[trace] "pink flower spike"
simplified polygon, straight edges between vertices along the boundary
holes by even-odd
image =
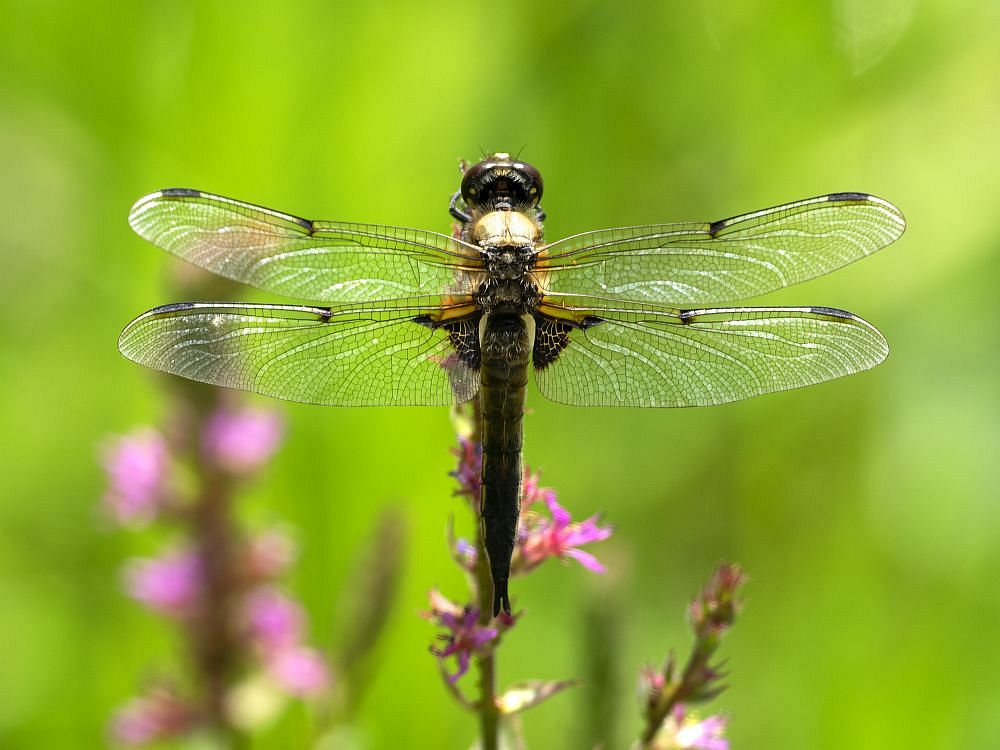
[[[297,697],[315,697],[330,685],[330,672],[320,653],[316,649],[300,646],[277,649],[266,660],[269,673],[284,690]]]
[[[131,597],[144,604],[152,610],[169,617],[184,618],[191,616],[196,609],[201,588],[199,560],[194,553],[187,551],[175,551],[158,558],[133,560],[126,567],[124,573],[126,590]]]
[[[104,504],[118,522],[124,525],[143,526],[153,519],[168,499],[168,489],[170,455],[166,442],[158,432],[145,428],[119,438],[103,450],[103,464],[110,485],[103,497]]]
[[[256,643],[266,652],[271,652],[296,645],[301,639],[304,623],[304,615],[300,606],[279,590],[269,587],[256,590],[248,595],[244,605],[250,634]]]
[[[206,422],[202,436],[202,448],[205,458],[229,473],[239,475],[252,473],[270,459],[279,446],[283,436],[283,421],[279,413],[273,409],[247,408],[236,410],[222,408],[213,413]]]

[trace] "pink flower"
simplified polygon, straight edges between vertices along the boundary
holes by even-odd
[[[454,656],[457,664],[456,672],[448,675],[449,682],[454,683],[468,671],[471,656],[497,637],[499,631],[495,628],[484,627],[478,624],[478,609],[471,606],[460,607],[446,598],[436,591],[430,593],[431,610],[423,616],[451,632],[441,634],[437,637],[447,644],[441,649],[431,647],[431,652],[441,660],[443,665],[445,659]]]
[[[104,504],[120,524],[141,526],[152,520],[168,498],[169,463],[170,457],[166,442],[160,434],[151,429],[142,429],[119,438],[103,451],[103,465],[108,477],[109,486],[103,497]]]
[[[132,560],[125,569],[125,587],[130,596],[158,613],[171,617],[184,618],[192,615],[196,608],[201,587],[199,559],[192,551],[175,551],[158,558]]]
[[[318,651],[304,646],[301,641],[305,630],[305,613],[300,605],[278,589],[271,587],[261,587],[249,594],[243,604],[250,638],[257,649],[269,674],[288,693],[301,697],[313,696],[325,689],[330,683],[329,669]]]
[[[655,707],[659,702],[661,695],[666,684],[666,679],[663,673],[656,671],[651,665],[644,665],[640,670],[639,689],[640,695],[645,701],[648,706]]]
[[[481,482],[482,450],[480,444],[459,436],[459,448],[452,451],[459,459],[458,467],[452,474],[461,486],[455,493],[463,495],[476,502],[480,499]]]
[[[244,604],[251,638],[266,652],[271,652],[297,645],[301,638],[304,624],[304,615],[300,606],[280,591],[274,588],[268,587],[259,589],[249,594]]]
[[[279,413],[273,410],[250,408],[235,410],[223,408],[213,413],[206,422],[202,436],[202,447],[205,458],[231,474],[247,474],[257,469],[272,456],[280,444],[283,434],[283,421]]]
[[[693,716],[687,716],[683,705],[678,704],[668,722],[673,722],[673,732],[674,744],[666,746],[685,749],[692,748],[699,750],[729,750],[729,741],[724,735],[727,724],[727,719],[721,716],[713,715],[699,721]]]
[[[248,544],[246,569],[253,581],[274,579],[285,572],[294,561],[296,556],[296,546],[294,541],[283,531],[279,529],[269,529],[251,538]]]
[[[526,469],[523,478],[521,492],[521,505],[522,511],[539,502],[543,502],[547,503],[555,500],[556,494],[554,489],[539,486],[540,477],[540,473],[533,473]]]
[[[330,674],[321,654],[315,649],[302,646],[291,646],[277,649],[266,658],[265,662],[270,674],[281,687],[293,695],[301,697],[314,696],[324,690],[330,683]]]
[[[467,570],[472,571],[475,566],[478,554],[476,547],[472,543],[462,538],[460,538],[455,541],[453,549],[455,557],[462,566]]]
[[[575,559],[583,566],[595,572],[605,572],[605,568],[594,556],[577,548],[581,545],[606,539],[612,534],[612,527],[598,525],[598,517],[594,516],[578,523],[572,523],[570,513],[558,503],[554,492],[544,492],[543,500],[552,516],[550,520],[536,514],[533,518],[526,518],[522,528],[519,544],[523,561],[529,571],[551,556],[563,559],[569,557]]]
[[[156,689],[147,695],[134,698],[116,713],[112,720],[111,734],[115,742],[125,745],[136,746],[176,736],[192,728],[195,718],[193,710],[172,693],[163,689]]]

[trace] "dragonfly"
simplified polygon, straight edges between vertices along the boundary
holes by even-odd
[[[483,460],[480,510],[483,540],[494,587],[493,614],[510,611],[508,580],[518,527],[525,397],[530,369],[541,395],[556,402],[578,406],[683,407],[715,405],[814,384],[870,369],[887,358],[888,343],[875,327],[853,313],[827,306],[739,307],[732,303],[815,278],[871,254],[897,240],[906,228],[902,212],[888,201],[860,191],[832,193],[710,222],[652,224],[588,231],[551,242],[543,241],[542,176],[532,165],[499,151],[467,166],[448,208],[456,223],[452,234],[377,224],[312,220],[193,189],[164,189],[141,198],[130,211],[129,222],[138,235],[182,259],[222,276],[300,303],[180,302],[157,307],[130,321],[118,339],[119,351],[133,362],[190,379],[297,402],[341,406],[446,406],[478,399]]]

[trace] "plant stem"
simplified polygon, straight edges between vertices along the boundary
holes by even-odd
[[[236,568],[235,556],[240,534],[232,519],[233,482],[200,456],[200,443],[196,436],[203,434],[206,417],[221,404],[217,394],[199,387],[182,392],[186,422],[187,449],[196,470],[197,491],[187,520],[196,555],[203,587],[198,616],[189,623],[187,630],[193,657],[196,683],[200,689],[204,719],[217,738],[219,746],[231,750],[246,747],[248,738],[232,724],[229,716],[228,697],[242,654],[242,650],[233,609],[239,586],[239,572]]]
[[[225,729],[229,725],[226,709],[226,699],[233,666],[232,620],[230,611],[232,574],[230,568],[232,542],[228,516],[229,497],[219,477],[202,475],[203,486],[195,508],[192,532],[195,540],[204,588],[201,615],[195,625],[193,635],[197,668],[204,693],[206,715],[212,725]]]
[[[479,698],[477,704],[479,714],[482,750],[499,750],[499,713],[497,705],[496,692],[495,649],[489,648],[484,650],[476,658],[480,678],[479,683]],[[485,627],[490,625],[493,602],[493,584],[483,537],[483,531],[480,515],[476,516],[477,532],[476,581],[479,611],[478,624]],[[471,438],[475,444],[481,445],[482,435],[482,417],[478,394],[472,401],[473,415],[473,430]]]
[[[645,729],[640,741],[640,748],[650,747],[664,721],[677,705],[684,702],[689,698],[692,687],[698,675],[707,670],[709,661],[717,646],[717,642],[710,644],[698,640],[688,660],[680,680],[672,684],[666,684],[656,708],[650,715]]]

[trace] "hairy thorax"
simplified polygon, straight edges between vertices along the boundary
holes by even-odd
[[[474,296],[478,305],[487,313],[522,313],[539,302],[539,290],[528,274],[534,265],[535,245],[540,238],[540,228],[537,222],[525,213],[509,210],[489,211],[470,222],[467,240],[479,246],[486,272],[485,279]]]

